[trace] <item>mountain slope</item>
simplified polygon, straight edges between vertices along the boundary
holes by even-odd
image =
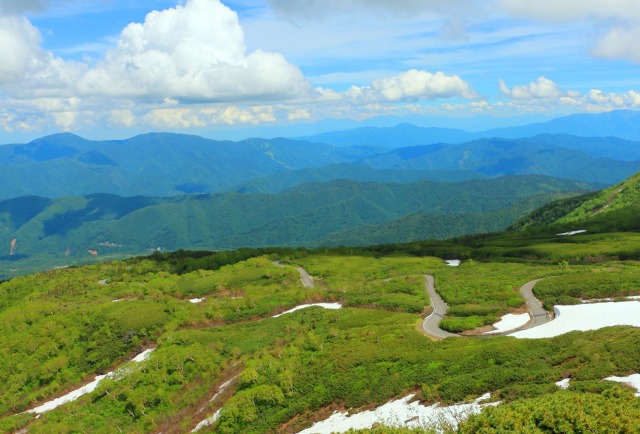
[[[341,179],[362,182],[394,182],[398,183],[415,182],[421,180],[429,180],[439,182],[454,182],[485,178],[485,176],[477,172],[461,170],[421,170],[399,169],[377,169],[361,164],[335,164],[317,168],[312,168],[288,171],[271,174],[261,178],[255,179],[233,188],[233,190],[241,193],[270,194],[278,193],[302,184],[327,182]]]
[[[278,192],[305,182],[322,182],[341,178],[362,181],[386,181],[411,182],[420,179],[450,181],[518,174],[539,174],[609,184],[620,181],[640,169],[640,148],[637,143],[613,138],[583,138],[561,135],[545,135],[528,139],[482,139],[460,144],[434,144],[404,147],[386,151],[378,146],[342,146],[285,139],[250,139],[239,142],[217,141],[189,135],[152,133],[118,141],[91,141],[69,134],[59,134],[42,138],[25,145],[0,146],[0,200],[24,196],[63,197],[102,193],[124,196],[175,196],[185,193],[213,193],[227,191],[266,193]],[[430,129],[402,125],[388,130],[372,129],[360,136],[358,131],[350,133],[356,145],[368,142],[369,135],[383,143],[401,145],[430,142]]]
[[[549,225],[561,228],[574,228],[580,226],[579,230],[587,228],[591,231],[640,230],[640,177],[639,172],[620,183],[599,192],[590,193],[582,196],[556,201],[551,203],[522,218],[511,227],[512,230],[521,230],[529,228],[544,227]]]
[[[66,263],[89,257],[89,250],[99,255],[138,254],[151,249],[173,250],[182,248],[197,249],[225,249],[246,246],[254,247],[275,245],[296,246],[319,245],[330,239],[334,245],[340,237],[331,234],[383,224],[405,218],[403,229],[395,235],[387,231],[386,237],[396,241],[424,238],[441,238],[468,233],[491,231],[504,228],[534,208],[533,204],[545,203],[562,195],[580,194],[593,188],[589,184],[538,176],[521,176],[453,183],[438,183],[424,180],[412,183],[363,183],[341,180],[320,184],[305,184],[276,195],[264,195],[232,193],[164,198],[133,197],[127,198],[104,194],[52,200],[31,198],[23,201],[34,202],[29,213],[13,213],[15,200],[0,203],[0,246],[6,250],[0,261],[15,267],[16,260],[27,259],[35,263],[42,254]],[[378,231],[370,231],[370,236],[362,239],[365,244],[379,242]],[[8,256],[10,243],[17,238],[17,248],[12,256]],[[492,216],[479,218],[482,213]],[[424,220],[432,222],[425,227]],[[456,220],[462,224],[451,225]]]

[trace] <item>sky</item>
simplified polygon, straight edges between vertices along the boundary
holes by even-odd
[[[155,0],[0,0],[0,143],[18,143],[57,132],[72,132],[87,138],[124,138],[148,131],[171,131],[215,138],[313,123],[324,120],[375,123],[377,119],[424,119],[426,124],[480,128],[517,123],[525,119],[542,119],[575,113],[595,113],[618,109],[639,109],[640,97],[640,8],[637,0]]]

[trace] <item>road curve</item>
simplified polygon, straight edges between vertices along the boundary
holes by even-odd
[[[459,337],[460,335],[448,332],[440,328],[439,324],[446,314],[448,307],[436,291],[434,285],[434,277],[427,274],[425,283],[427,292],[431,300],[431,304],[433,308],[433,313],[426,318],[423,323],[423,328],[427,334],[436,339],[443,339],[449,337]],[[535,284],[543,279],[537,279],[526,283],[520,288],[520,292],[525,300],[528,308],[531,319],[527,324],[515,330],[511,330],[504,333],[494,333],[489,336],[480,336],[485,337],[505,335],[509,335],[514,332],[535,327],[551,321],[549,313],[545,311],[539,300],[534,296],[533,291]]]
[[[304,287],[309,288],[314,288],[315,286],[312,278],[304,268],[300,267],[296,267],[296,268],[299,273]]]
[[[539,300],[533,295],[533,289],[536,283],[543,279],[539,279],[528,282],[520,288],[521,294],[526,301],[531,319],[526,325],[506,334],[509,334],[517,331],[536,327],[545,323],[549,322],[551,318],[548,312],[543,307]]]
[[[300,276],[303,286],[307,288],[314,288],[315,286],[312,278],[304,268],[300,267],[295,267],[298,272]],[[274,261],[273,264],[278,267],[286,267],[278,261]]]
[[[434,285],[434,277],[431,275],[425,275],[425,284],[426,290],[430,298],[433,311],[423,322],[423,328],[425,332],[434,338],[439,339],[444,339],[450,337],[459,337],[459,335],[442,330],[439,326],[440,323],[446,314],[448,307],[440,296],[436,291]]]

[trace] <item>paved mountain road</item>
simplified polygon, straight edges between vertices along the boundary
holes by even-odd
[[[431,300],[431,304],[433,308],[433,313],[426,318],[423,323],[423,328],[427,334],[436,339],[443,339],[449,337],[459,337],[460,335],[448,332],[439,327],[440,323],[446,314],[448,307],[435,289],[434,282],[434,277],[430,275],[425,275],[425,284],[427,292]],[[545,311],[540,302],[533,294],[533,289],[536,283],[543,279],[538,279],[526,283],[520,289],[521,294],[525,300],[528,307],[531,320],[524,326],[506,333],[495,333],[490,336],[508,335],[517,330],[521,330],[536,327],[550,321],[550,315]]]
[[[295,267],[298,272],[300,276],[303,286],[307,288],[313,288],[316,286],[315,285],[312,278],[304,268],[300,267]],[[278,261],[274,261],[273,264],[278,267],[286,267]]]
[[[543,308],[539,300],[533,295],[533,288],[537,282],[543,279],[538,279],[526,283],[526,284],[521,287],[520,291],[527,304],[531,318],[531,320],[524,326],[518,329],[520,330],[532,328],[548,322],[551,320],[549,313]]]
[[[434,285],[434,277],[430,275],[425,275],[425,282],[426,290],[430,298],[433,311],[423,322],[423,329],[431,336],[437,339],[443,339],[449,337],[459,337],[459,335],[442,330],[439,326],[440,323],[446,314],[448,307],[441,297],[436,291]]]

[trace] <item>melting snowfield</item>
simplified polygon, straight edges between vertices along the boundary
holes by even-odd
[[[103,375],[97,375],[94,381],[65,395],[47,402],[33,409],[25,411],[29,413],[41,414],[52,410],[67,403],[74,401],[80,397],[94,391],[102,380],[106,378],[118,378],[128,373],[127,368],[119,368],[116,370]],[[131,362],[139,363],[149,358],[149,354],[155,349],[147,349],[132,359]]]
[[[342,308],[342,304],[338,303],[315,303],[313,304],[305,304],[297,306],[280,314],[275,315],[271,318],[276,318],[292,312],[314,306],[318,306],[327,309],[337,310]]]
[[[550,322],[533,328],[516,332],[510,335],[519,338],[549,338],[573,331],[580,331],[595,330],[606,327],[620,325],[640,327],[640,301],[628,301],[626,302],[609,302],[566,306],[560,305],[554,307],[556,318]]]
[[[374,410],[363,411],[350,416],[344,413],[336,412],[326,420],[317,422],[311,427],[300,432],[299,434],[307,434],[341,432],[345,432],[351,429],[363,429],[370,428],[377,423],[382,423],[389,426],[402,427],[420,427],[457,426],[457,423],[471,414],[479,413],[486,405],[495,405],[499,403],[480,404],[491,397],[488,392],[472,403],[441,407],[437,404],[426,406],[422,405],[417,401],[410,402],[415,395],[411,395],[385,404]]]
[[[493,330],[483,333],[486,335],[508,332],[509,331],[514,330],[526,324],[530,320],[530,316],[527,312],[522,314],[507,314],[502,316],[501,320],[492,326],[497,330]]]
[[[634,396],[640,397],[640,374],[633,374],[626,377],[618,377],[614,376],[605,378],[606,380],[623,383],[628,385],[634,388],[638,391]]]

